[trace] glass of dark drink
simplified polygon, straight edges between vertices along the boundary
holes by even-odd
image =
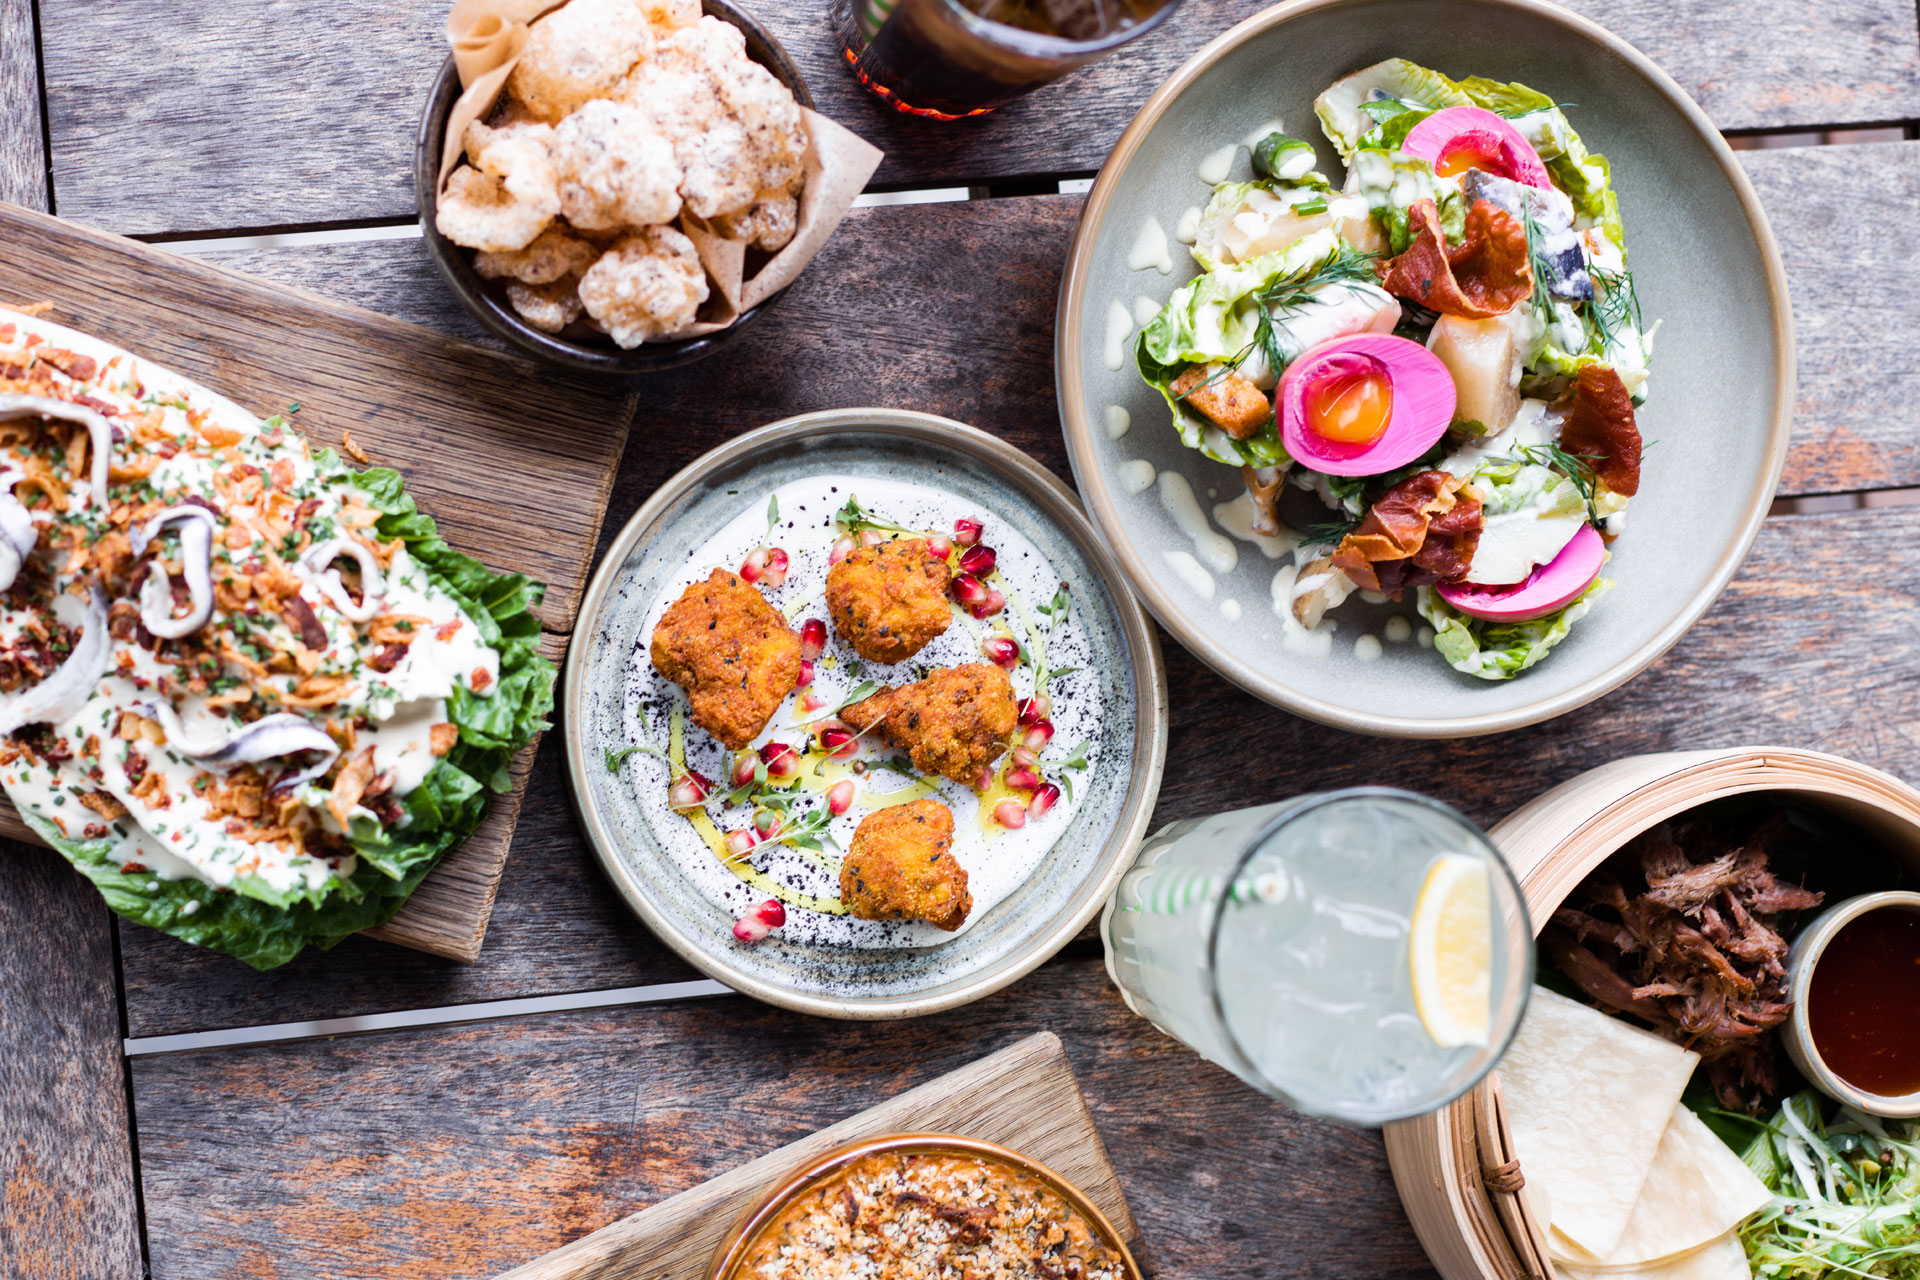
[[[1162,23],[1178,5],[1179,0],[835,0],[835,16],[842,48],[856,78],[881,99],[902,112],[943,121],[982,115],[1106,54]]]

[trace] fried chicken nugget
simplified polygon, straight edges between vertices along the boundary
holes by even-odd
[[[777,252],[791,242],[797,230],[798,199],[793,195],[777,190],[760,193],[754,204],[739,213],[724,215],[714,220],[714,228],[723,238],[741,241],[770,253]]]
[[[520,59],[508,79],[506,90],[542,120],[554,124],[592,98],[609,96],[634,67],[654,51],[654,33],[645,10],[633,0],[572,0],[531,23]]]
[[[705,582],[690,585],[662,617],[651,638],[650,658],[662,675],[687,690],[694,722],[732,750],[744,748],[759,734],[797,681],[801,660],[800,638],[757,589],[725,569],[715,569]]]
[[[1006,751],[1019,717],[1008,672],[992,664],[976,663],[936,671],[920,682],[884,691],[841,711],[840,718],[860,733],[874,728],[887,742],[908,752],[915,770],[940,775],[978,790],[984,773]]]
[[[579,276],[569,275],[556,281],[539,284],[510,283],[506,290],[509,301],[519,315],[535,328],[551,333],[559,333],[581,316],[584,309],[578,294]]]
[[[825,595],[836,630],[864,659],[891,664],[908,659],[952,625],[952,610],[945,596],[951,576],[946,560],[928,554],[926,539],[899,539],[851,551],[828,571]]]
[[[525,285],[546,285],[583,274],[602,253],[601,247],[573,234],[568,227],[551,225],[524,249],[498,252],[482,252],[476,255],[473,265],[481,276],[492,279],[510,279]]]
[[[635,348],[650,339],[670,336],[691,324],[710,291],[705,271],[692,241],[672,227],[647,227],[621,239],[592,265],[581,279],[578,293],[587,313],[623,348]]]
[[[945,805],[927,798],[871,812],[859,823],[840,871],[840,895],[854,917],[872,920],[924,920],[950,933],[960,928],[973,906],[966,872],[952,857],[953,815]]]
[[[672,147],[646,112],[629,104],[596,99],[567,116],[555,130],[552,153],[561,211],[572,225],[589,231],[670,223],[679,214],[681,172]]]

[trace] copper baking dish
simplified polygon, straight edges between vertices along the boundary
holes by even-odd
[[[1096,1235],[1119,1255],[1128,1280],[1145,1280],[1139,1266],[1111,1222],[1077,1186],[1043,1164],[994,1143],[945,1134],[911,1133],[883,1136],[833,1148],[799,1166],[750,1208],[724,1238],[707,1272],[708,1280],[744,1280],[741,1267],[758,1237],[798,1196],[867,1156],[904,1151],[967,1155],[1002,1164],[1037,1179],[1055,1191],[1092,1227]]]

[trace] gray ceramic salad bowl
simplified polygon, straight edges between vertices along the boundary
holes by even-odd
[[[1744,173],[1711,122],[1673,81],[1638,52],[1589,21],[1538,0],[1295,0],[1248,19],[1201,50],[1151,97],[1119,141],[1092,189],[1062,282],[1057,328],[1056,371],[1063,426],[1080,494],[1147,606],[1177,639],[1229,679],[1280,708],[1344,729],[1391,736],[1448,737],[1504,731],[1562,714],[1612,690],[1658,659],[1705,612],[1736,570],[1766,514],[1785,457],[1795,385],[1791,313],[1777,247]],[[1150,217],[1172,236],[1185,211],[1207,201],[1200,163],[1277,120],[1316,148],[1319,168],[1339,186],[1344,169],[1312,112],[1315,95],[1350,72],[1398,56],[1449,75],[1521,82],[1562,103],[1589,148],[1610,160],[1642,313],[1658,329],[1640,432],[1651,443],[1628,525],[1612,544],[1604,575],[1616,584],[1539,665],[1499,683],[1462,674],[1387,619],[1397,613],[1419,627],[1413,605],[1347,604],[1326,657],[1289,654],[1272,598],[1278,561],[1237,539],[1238,562],[1205,597],[1177,561],[1195,545],[1157,494],[1151,476],[1171,471],[1187,476],[1204,509],[1241,491],[1238,473],[1181,445],[1164,400],[1135,371],[1131,339],[1117,371],[1107,353],[1109,312],[1158,304],[1198,271],[1180,243],[1171,243],[1172,273],[1129,265],[1135,240]],[[1115,439],[1106,424],[1116,407],[1132,425]],[[1246,178],[1249,152],[1241,146],[1231,176]]]
[[[1131,861],[1157,799],[1166,746],[1167,688],[1154,627],[1069,489],[1041,466],[992,435],[944,418],[898,410],[850,409],[806,414],[746,433],[704,456],[660,488],[614,540],[586,594],[564,682],[564,729],[573,795],[584,827],[607,876],[642,921],[688,962],[745,994],[801,1012],[854,1019],[908,1018],[951,1008],[1000,989],[1040,965],[1092,920]],[[680,592],[676,582],[715,531],[748,510],[758,513],[777,486],[819,475],[906,482],[951,494],[981,512],[988,525],[1014,530],[1040,551],[1069,590],[1088,650],[1077,679],[1091,681],[1102,706],[1096,766],[1074,784],[1081,794],[1031,876],[995,905],[968,918],[966,931],[931,944],[865,949],[789,941],[786,929],[746,946],[730,932],[736,919],[675,862],[660,833],[660,799],[607,757],[637,741],[629,675],[650,641],[649,611]]]

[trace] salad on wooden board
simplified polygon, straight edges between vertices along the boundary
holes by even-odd
[[[331,450],[311,448],[286,414],[261,420],[227,400],[95,338],[17,312],[0,311],[0,741],[0,783],[24,820],[100,888],[111,909],[135,921],[266,969],[390,919],[440,858],[477,828],[492,794],[509,790],[508,761],[546,724],[555,670],[538,652],[540,584],[493,571],[448,546],[391,469],[356,470]]]
[[[1651,330],[1643,325],[1627,260],[1624,230],[1606,159],[1587,150],[1559,103],[1528,87],[1475,77],[1459,81],[1402,59],[1389,59],[1335,82],[1314,103],[1322,129],[1347,166],[1340,188],[1319,171],[1313,146],[1276,129],[1254,146],[1252,180],[1221,182],[1179,230],[1204,274],[1178,289],[1136,340],[1138,372],[1164,396],[1182,442],[1214,461],[1241,469],[1257,534],[1285,536],[1279,504],[1289,486],[1318,497],[1323,517],[1295,535],[1287,624],[1311,632],[1356,591],[1394,600],[1412,592],[1438,652],[1460,672],[1503,681],[1540,662],[1613,583],[1600,574],[1641,479],[1642,444],[1634,409],[1646,399]]]

